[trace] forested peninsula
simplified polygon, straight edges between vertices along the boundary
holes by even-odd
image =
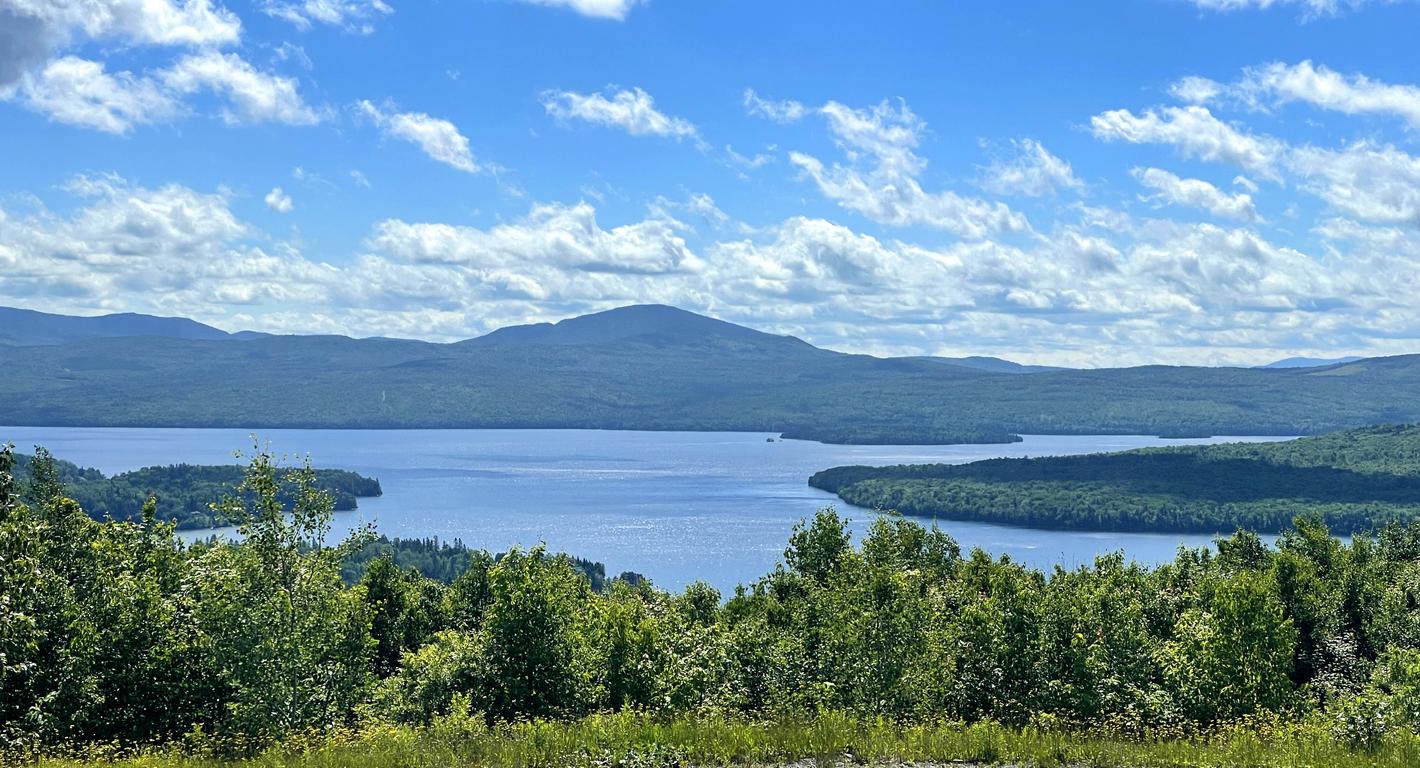
[[[485,572],[502,557],[467,545],[461,540],[444,541],[437,538],[391,538],[381,534],[345,555],[341,565],[341,576],[347,584],[359,583],[372,564],[386,560],[398,569],[417,572],[428,579],[446,585],[452,584],[470,573]],[[591,588],[597,592],[605,591],[618,581],[634,584],[640,584],[646,577],[633,571],[624,571],[612,579],[607,576],[605,564],[572,555],[559,555],[586,578]]]
[[[956,465],[848,466],[824,470],[810,477],[810,485],[833,493],[854,506],[901,512],[908,515],[1045,528],[1101,531],[1227,533],[1241,528],[1268,533],[1284,530],[1297,515],[1315,516],[1338,534],[1377,530],[1391,523],[1407,523],[1420,517],[1420,425],[1370,427],[1281,442],[1152,448],[1093,455],[988,460]]]
[[[244,477],[244,467],[236,465],[201,465],[179,464],[149,467],[107,476],[97,469],[81,467],[71,462],[51,457],[41,449],[47,469],[55,474],[53,478],[40,478],[40,485],[62,484],[68,497],[74,499],[91,516],[98,520],[138,521],[146,501],[156,499],[159,518],[176,524],[178,529],[198,529],[224,526],[233,523],[212,507],[225,496],[234,493]],[[359,498],[379,497],[383,493],[378,480],[340,469],[315,469],[316,487],[329,494],[335,511],[356,510]],[[16,479],[23,485],[34,487],[32,472],[33,456],[16,453],[14,457]],[[290,503],[295,486],[291,469],[277,470],[281,501]]]

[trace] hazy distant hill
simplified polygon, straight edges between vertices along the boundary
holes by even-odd
[[[272,336],[234,344],[223,338],[90,338],[50,347],[0,347],[5,386],[0,388],[0,420],[17,425],[85,425],[279,427],[420,427],[670,429],[763,431],[834,442],[934,443],[1007,441],[1029,433],[1304,434],[1369,424],[1420,420],[1420,356],[1377,358],[1322,368],[1270,369],[1170,367],[1045,371],[1020,375],[920,358],[880,358],[822,350],[795,338],[763,333],[669,307],[637,305],[547,325],[516,327],[454,344],[328,336]]]
[[[640,343],[652,345],[699,345],[711,342],[774,346],[781,345],[812,349],[811,345],[796,338],[766,333],[665,305],[634,305],[567,319],[556,323],[544,323],[506,327],[461,343],[470,346],[587,346],[626,343]]]
[[[1355,362],[1365,358],[1354,356],[1348,357],[1328,358],[1292,357],[1279,360],[1259,367],[1264,368],[1297,368],[1322,367]]]
[[[251,332],[231,334],[210,326],[188,319],[125,313],[91,317],[80,317],[52,314],[23,309],[0,307],[0,344],[23,345],[52,345],[88,339],[125,337],[156,337],[215,340],[242,339],[264,336]]]
[[[971,356],[967,357],[925,357],[911,358],[999,373],[1038,373],[1042,372],[1068,370],[1064,368],[1051,366],[1026,365],[999,358],[986,356]]]

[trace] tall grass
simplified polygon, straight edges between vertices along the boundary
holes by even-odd
[[[1193,739],[1124,740],[1060,731],[1006,728],[995,724],[902,724],[830,712],[802,720],[751,721],[717,717],[665,721],[637,714],[596,715],[574,722],[535,721],[488,727],[478,717],[454,716],[422,728],[384,724],[308,736],[236,761],[214,756],[212,743],[196,737],[187,744],[125,755],[93,749],[80,756],[41,759],[40,764],[52,768],[86,768],[100,763],[145,768],[428,768],[439,766],[507,766],[512,768],[708,766],[812,760],[822,765],[841,762],[942,761],[1051,767],[1146,768],[1184,766],[1211,768],[1350,768],[1412,768],[1420,764],[1420,738],[1413,733],[1391,734],[1373,752],[1354,752],[1335,741],[1325,727],[1303,724],[1284,725],[1270,731],[1236,727]]]

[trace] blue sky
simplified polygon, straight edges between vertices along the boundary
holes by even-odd
[[[81,315],[123,310],[187,316],[226,328],[460,339],[511,323],[548,320],[631,303],[666,302],[840,349],[886,354],[988,354],[1052,364],[1255,363],[1283,356],[1420,352],[1420,77],[1409,54],[1420,25],[1420,4],[1321,0],[1144,0],[1115,3],[800,3],[589,0],[403,2],[399,0],[0,0],[0,304]]]

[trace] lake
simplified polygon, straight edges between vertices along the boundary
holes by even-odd
[[[844,464],[956,463],[988,458],[1093,453],[1151,446],[1281,439],[1237,437],[1171,441],[1147,436],[1030,436],[1016,444],[936,446],[843,446],[793,440],[767,441],[768,433],[650,432],[574,430],[262,430],[259,437],[275,451],[299,457],[309,454],[316,466],[348,469],[380,479],[385,496],[359,500],[360,510],[336,515],[337,533],[369,520],[390,537],[440,537],[495,551],[545,542],[549,548],[605,563],[609,575],[633,569],[672,591],[700,578],[726,592],[771,570],[780,558],[794,523],[833,503],[852,518],[859,533],[873,515],[807,486],[807,477],[821,469]],[[23,452],[42,444],[60,458],[110,474],[153,465],[234,463],[233,451],[252,449],[250,431],[230,429],[85,428],[0,427],[0,442],[11,441]],[[976,546],[1040,568],[1088,563],[1101,553],[1122,549],[1130,559],[1151,563],[1171,559],[1180,545],[1203,546],[1213,538],[1205,535],[1060,532],[946,521],[940,525],[968,550]]]

